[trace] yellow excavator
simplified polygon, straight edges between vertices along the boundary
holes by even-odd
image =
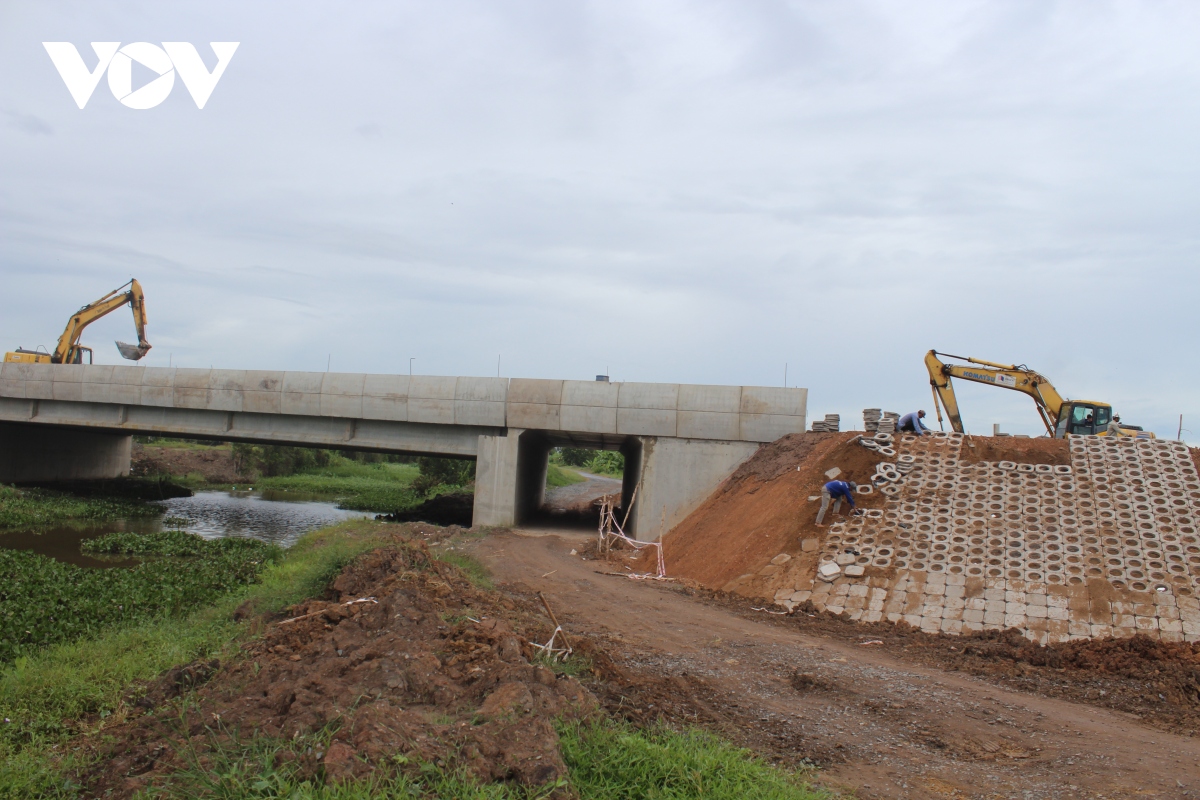
[[[84,306],[72,315],[53,352],[47,352],[43,347],[33,351],[21,348],[5,354],[4,362],[29,363],[82,364],[86,352],[88,363],[92,363],[92,349],[79,344],[84,330],[89,324],[127,304],[131,307],[139,343],[134,345],[118,341],[116,345],[123,358],[136,361],[144,357],[151,348],[145,336],[146,315],[144,294],[140,284],[135,278],[130,281],[96,301]]]
[[[1107,435],[1107,427],[1113,416],[1111,405],[1095,401],[1065,399],[1045,377],[1023,365],[1011,365],[952,355],[930,350],[925,357],[939,422],[942,423],[942,406],[944,406],[954,431],[963,433],[964,429],[951,379],[956,378],[1006,388],[1032,396],[1049,436],[1063,439],[1068,435]],[[1120,423],[1121,435],[1156,439],[1153,433],[1143,431],[1140,427]],[[956,359],[969,365],[945,363],[942,358]]]

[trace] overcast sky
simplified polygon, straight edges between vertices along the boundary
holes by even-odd
[[[844,428],[861,426],[861,408],[933,409],[922,357],[928,348],[1033,366],[1068,396],[1110,401],[1126,420],[1174,437],[1179,413],[1200,441],[1197,257],[1200,253],[1200,6],[1194,3],[916,2],[571,2],[567,0],[313,3],[0,2],[0,348],[52,346],[72,310],[135,276],[147,291],[149,365],[408,373],[477,376],[503,376],[704,383],[782,385],[809,387],[809,418],[841,412]],[[93,68],[92,41],[192,41],[211,69],[213,40],[241,43],[205,108],[199,111],[179,79],[167,101],[149,111],[125,108],[102,81],[84,110],[77,108],[44,48],[43,41],[71,41]],[[968,429],[1040,432],[1031,400],[996,388],[964,386],[959,393]],[[85,337],[100,363],[121,362],[111,340],[134,338],[124,311],[92,326]]]

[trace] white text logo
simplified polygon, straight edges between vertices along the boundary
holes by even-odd
[[[238,46],[238,42],[210,42],[218,63],[210,74],[195,47],[188,42],[163,42],[161,47],[145,42],[130,43],[122,47],[120,42],[92,42],[91,46],[98,60],[95,70],[89,70],[75,46],[67,42],[42,42],[79,109],[84,108],[107,69],[109,89],[124,106],[136,109],[150,109],[162,103],[172,91],[177,73],[198,107],[203,109]],[[137,89],[131,88],[134,61],[159,75]]]

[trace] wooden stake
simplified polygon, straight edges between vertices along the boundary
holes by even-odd
[[[566,634],[543,594],[539,591],[537,594],[555,627],[561,634],[563,643],[569,653],[573,649]]]

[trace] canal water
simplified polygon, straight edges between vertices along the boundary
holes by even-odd
[[[175,498],[157,503],[165,511],[161,517],[123,520],[83,527],[77,526],[0,534],[0,548],[33,551],[65,562],[87,567],[110,567],[127,565],[135,562],[90,557],[80,552],[80,543],[84,540],[119,531],[150,533],[169,528],[180,528],[210,539],[233,536],[253,538],[287,547],[307,532],[348,519],[373,518],[375,514],[338,509],[333,503],[313,500],[297,500],[293,493],[285,500],[255,492],[229,492],[207,491],[195,493],[192,497]]]

